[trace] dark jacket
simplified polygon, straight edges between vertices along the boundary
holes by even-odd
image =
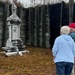
[[[71,32],[69,35],[71,36],[75,43],[75,32]]]

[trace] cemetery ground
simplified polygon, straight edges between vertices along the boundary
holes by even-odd
[[[29,53],[26,53],[22,55],[24,56],[19,56],[19,55],[7,57],[4,55],[0,53],[0,75],[56,75],[55,63],[54,65],[52,54],[51,49],[42,48],[32,47],[26,47],[27,50],[29,50]]]

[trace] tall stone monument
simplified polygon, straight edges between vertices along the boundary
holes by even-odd
[[[18,54],[21,55],[26,52],[30,52],[27,50],[23,50],[26,48],[23,47],[23,43],[20,37],[20,33],[21,19],[17,16],[16,12],[16,8],[17,8],[14,2],[13,1],[12,8],[12,15],[7,18],[7,24],[9,31],[9,36],[6,43],[6,47],[2,47],[5,51],[5,55],[9,56]]]

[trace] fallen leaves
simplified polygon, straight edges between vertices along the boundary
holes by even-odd
[[[8,57],[2,56],[0,54],[0,75],[56,75],[55,64],[53,63],[53,59],[51,58],[53,58],[51,53],[52,53],[50,49],[39,48],[35,47],[27,47],[27,50],[29,50],[29,53],[22,55],[24,56],[18,56],[20,55]]]

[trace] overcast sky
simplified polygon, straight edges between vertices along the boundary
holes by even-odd
[[[20,1],[22,3],[23,7],[28,7],[33,6],[33,3],[32,5],[31,0],[17,0]],[[41,3],[42,5],[44,0],[36,0],[35,0],[35,4],[40,4]],[[53,2],[54,1],[60,1],[62,0],[48,0],[49,1]],[[70,1],[68,0],[64,0],[62,1],[68,2]],[[46,0],[44,1],[48,1]]]
[[[31,1],[34,1],[34,0],[16,0],[19,1],[22,5],[22,6],[26,8],[32,6],[34,6],[34,4],[31,3]],[[49,3],[53,3],[57,1],[61,1],[63,0],[46,0],[45,1],[46,5],[49,1]],[[35,4],[36,5],[39,4],[43,4],[43,2],[44,0],[35,0],[35,1]],[[69,0],[65,0],[62,1],[68,2],[69,2]],[[7,0],[9,1],[10,1],[11,4],[13,0]],[[6,0],[2,0],[5,1],[6,1]],[[74,0],[74,1],[75,1],[75,0]]]

